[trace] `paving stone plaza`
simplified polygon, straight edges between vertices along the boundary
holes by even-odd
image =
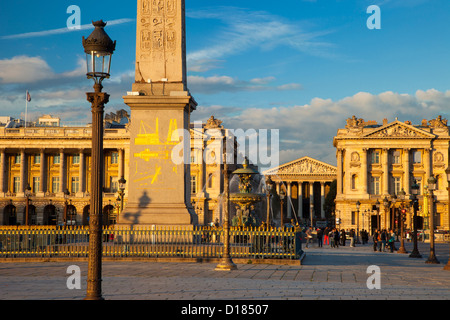
[[[315,245],[305,248],[306,256],[300,265],[238,264],[238,271],[214,271],[215,263],[145,262],[104,261],[103,265],[102,286],[104,300],[180,300],[184,301],[203,300],[332,300],[450,300],[450,272],[442,269],[448,260],[449,254],[448,244],[440,243],[436,244],[436,255],[441,264],[434,265],[425,264],[429,251],[429,243],[419,243],[419,249],[423,259],[413,259],[404,254],[373,251],[370,243],[353,247],[330,248],[326,245],[320,249]],[[86,295],[87,262],[68,261],[66,262],[8,262],[0,264],[0,300],[82,300]],[[67,268],[72,265],[79,266],[81,273],[81,289],[67,289],[68,278],[73,274]],[[368,278],[374,275],[373,271],[368,271],[368,267],[374,265],[380,267],[379,288],[368,289]],[[406,249],[411,252],[413,243],[406,243]]]

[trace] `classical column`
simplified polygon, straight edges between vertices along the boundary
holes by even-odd
[[[424,183],[427,184],[429,183],[427,182],[430,177],[432,173],[431,163],[430,159],[430,155],[431,153],[429,148],[425,148],[424,151],[424,164],[425,176]]]
[[[302,187],[303,185],[301,181],[298,181],[298,217],[301,218],[302,218],[303,214],[303,204]]]
[[[383,187],[381,195],[382,194],[389,194],[389,175],[388,158],[389,150],[388,148],[384,148],[382,151],[382,164],[383,176],[382,187]]]
[[[342,149],[337,149],[337,195],[341,195],[343,192],[343,172],[342,153]]]
[[[125,149],[122,148],[118,149],[118,178],[124,177],[124,150]]]
[[[46,165],[45,150],[46,149],[42,148],[40,150],[40,178],[39,189],[37,195],[39,197],[43,197],[45,193],[46,177]]]
[[[85,178],[86,174],[85,157],[85,153],[84,149],[80,149],[79,152],[80,157],[79,162],[79,189],[78,196],[84,196],[85,188]],[[119,179],[120,177],[120,152],[119,154]]]
[[[367,153],[368,149],[367,148],[363,148],[362,150],[361,159],[361,164],[362,176],[361,174],[362,180],[362,192],[365,194],[367,194],[368,179],[368,173],[367,175],[368,170],[367,161]]]
[[[66,188],[65,166],[65,157],[64,150],[62,149],[60,149],[60,160],[59,177],[60,183],[59,188],[60,186],[59,191],[61,193],[63,193]]]
[[[321,218],[325,218],[325,212],[323,208],[325,199],[325,182],[320,182],[321,188],[321,209],[320,207]]]
[[[287,196],[286,200],[287,210],[287,218],[292,218],[292,209],[291,205],[292,201],[292,182],[287,182]]]
[[[404,178],[403,189],[407,195],[411,193],[410,190],[410,167],[409,148],[404,148],[403,151],[403,156],[404,154],[403,161]]]
[[[22,148],[20,152],[21,157],[20,168],[20,181],[19,194],[21,194],[17,196],[24,196],[25,189],[27,186],[28,181],[27,177],[26,166],[26,156],[25,149]]]
[[[0,190],[1,195],[3,195],[4,192],[5,194],[5,184],[6,178],[5,180],[6,174],[6,158],[5,160],[6,153],[4,148],[2,148],[0,152],[1,153],[0,156]]]

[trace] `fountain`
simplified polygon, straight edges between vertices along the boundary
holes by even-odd
[[[229,197],[230,201],[238,205],[236,208],[236,214],[232,221],[232,226],[259,226],[259,220],[255,211],[255,204],[264,199],[265,194],[259,193],[252,193],[253,189],[252,182],[252,177],[258,173],[258,172],[248,167],[249,163],[247,157],[244,160],[243,166],[244,167],[231,172],[239,177],[239,193],[230,193]]]

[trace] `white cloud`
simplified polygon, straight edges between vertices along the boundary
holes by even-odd
[[[331,32],[331,31],[310,32],[303,30],[298,22],[292,22],[280,17],[266,12],[258,11],[251,12],[243,9],[230,7],[215,7],[217,8],[187,12],[187,17],[197,19],[215,19],[221,21],[225,27],[219,33],[204,41],[208,46],[187,54],[187,62],[188,66],[196,66],[195,69],[190,67],[189,71],[205,71],[215,67],[215,64],[211,62],[255,48],[259,48],[262,50],[269,50],[279,46],[287,46],[302,52],[323,56],[331,54],[325,52],[324,47],[325,49],[333,45],[322,41],[318,41],[318,38]]]
[[[70,29],[67,27],[55,29],[24,33],[20,34],[1,36],[0,39],[17,39],[30,38],[41,37],[72,32],[80,31],[94,28],[92,24],[80,25],[79,29]],[[134,21],[133,19],[123,18],[124,19],[119,19],[107,21],[107,25],[110,26],[127,23]]]
[[[10,59],[6,59],[0,60],[0,83],[4,84],[15,83],[30,83],[43,80],[51,79],[55,77],[55,74],[46,61],[39,57],[17,56]]]

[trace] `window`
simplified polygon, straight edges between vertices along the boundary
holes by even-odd
[[[113,193],[117,192],[118,190],[118,177],[112,177],[111,175],[110,180],[110,192]]]
[[[56,193],[59,192],[59,177],[52,177],[52,193]]]
[[[14,163],[17,164],[19,164],[21,161],[21,154],[16,154],[14,159]]]
[[[372,180],[372,193],[375,195],[380,195],[380,177],[373,177]]]
[[[111,164],[118,164],[118,154],[117,152],[113,152],[112,154],[111,152]]]
[[[351,214],[351,224],[354,225],[356,224],[356,219],[357,213],[356,211],[352,211]]]
[[[196,194],[197,192],[197,177],[195,176],[191,176],[191,194]]]
[[[401,181],[401,177],[394,177],[394,194],[399,194],[399,193],[402,189]]]
[[[20,177],[14,177],[13,180],[13,192],[15,193],[19,192],[20,188]]]
[[[416,164],[421,163],[421,151],[417,150],[416,150],[414,151],[413,152],[413,163]]]
[[[40,183],[40,177],[33,177],[32,180],[32,192],[35,193],[39,191]]]
[[[40,164],[41,162],[41,158],[40,154],[35,154],[34,157],[34,164]]]
[[[73,154],[72,160],[72,164],[79,164],[80,162],[80,156],[79,154],[75,154],[74,156]]]
[[[53,164],[60,164],[60,155],[56,154],[58,155],[54,155],[53,158]]]
[[[355,190],[357,185],[357,175],[355,174],[356,175],[352,175],[351,184],[351,186],[352,190]]]
[[[392,163],[395,164],[400,164],[401,160],[401,155],[399,150],[394,150],[396,151],[393,151]]]
[[[414,177],[413,180],[414,178],[413,182],[414,184],[414,180],[416,181],[417,185],[419,185],[418,193],[419,195],[423,192],[421,191],[422,189],[422,178],[420,177]]]
[[[372,154],[372,164],[379,164],[380,162],[380,152],[378,151],[373,151]]]
[[[71,191],[72,193],[76,193],[79,192],[79,177],[72,177],[71,180]]]
[[[196,164],[197,162],[196,155],[196,153],[195,149],[191,149],[190,157],[190,161],[192,164]]]

